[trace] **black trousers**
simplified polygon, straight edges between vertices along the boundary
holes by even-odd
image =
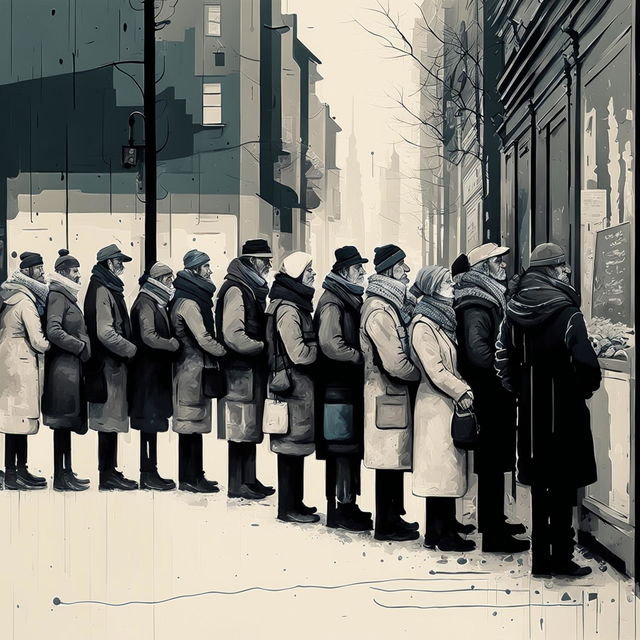
[[[327,501],[330,505],[335,506],[335,500],[342,504],[355,504],[358,495],[360,495],[361,473],[361,465],[359,457],[328,453],[326,460],[326,477],[325,490]]]
[[[54,457],[54,477],[58,477],[66,470],[71,470],[71,431],[66,429],[58,429],[53,431]]]
[[[404,472],[397,470],[376,470],[376,484],[375,488],[376,500],[375,527],[376,531],[381,531],[393,529],[400,516],[404,514]]]
[[[304,457],[281,454],[277,454],[278,460],[278,515],[281,516],[289,512],[297,511],[303,502],[304,488]]]
[[[194,482],[204,473],[203,464],[203,445],[202,434],[179,434],[179,482]]]
[[[257,478],[256,469],[256,444],[240,442],[228,441],[228,485],[230,491],[238,491],[243,484],[247,485],[251,485],[255,483]]]
[[[500,472],[484,471],[478,474],[478,496],[477,500],[478,522],[478,531],[485,534],[497,534],[504,530],[505,519],[504,518],[504,496],[505,490],[504,473]]]
[[[17,434],[5,434],[5,469],[8,471],[14,471],[18,468],[22,468],[26,467],[27,463],[28,446],[27,435]]]
[[[449,497],[426,497],[426,520],[425,535],[436,537],[453,532],[456,518],[456,509],[455,498]]]
[[[142,473],[147,472],[152,472],[157,471],[157,432],[148,432],[140,431],[140,470]]]
[[[575,545],[573,523],[573,509],[577,502],[577,489],[557,486],[547,487],[534,486],[532,488],[532,561],[533,569],[539,571],[571,560]]]
[[[98,453],[99,471],[104,472],[114,471],[117,467],[118,447],[118,433],[114,432],[98,432]]]

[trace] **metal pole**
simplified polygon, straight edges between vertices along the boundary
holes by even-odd
[[[154,0],[144,0],[144,106],[145,146],[144,162],[145,174],[145,221],[144,225],[145,239],[145,263],[148,268],[156,261],[157,211],[157,176],[156,153],[156,110],[155,69],[155,5]]]

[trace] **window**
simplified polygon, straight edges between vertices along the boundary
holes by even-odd
[[[217,5],[210,5],[206,7],[206,34],[209,36],[221,36],[221,7],[218,3]]]
[[[203,86],[203,125],[217,125],[222,124],[221,83],[205,83]]]

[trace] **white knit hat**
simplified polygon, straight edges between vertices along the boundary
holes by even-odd
[[[294,252],[286,257],[283,261],[280,270],[280,272],[288,275],[295,279],[300,277],[312,261],[312,257],[310,254],[302,252]]]

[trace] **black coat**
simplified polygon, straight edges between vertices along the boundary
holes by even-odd
[[[87,432],[87,402],[85,394],[82,363],[90,357],[90,343],[83,315],[73,294],[58,283],[52,281],[47,301],[45,326],[46,336],[51,346],[45,357],[45,378],[42,402],[43,422],[54,429],[68,429],[81,434]]]
[[[518,395],[518,469],[520,482],[542,486],[583,487],[596,481],[597,475],[589,411],[585,402],[601,384],[601,373],[597,358],[588,338],[583,316],[576,305],[568,305],[537,322],[523,324],[508,315],[501,329],[496,357],[496,365],[504,386]]]
[[[334,292],[325,290],[318,303],[314,318],[314,326],[319,337],[319,347],[316,368],[316,381],[315,390],[316,406],[315,417],[316,451],[318,459],[325,459],[328,453],[356,456],[362,459],[364,442],[364,363],[359,342],[360,318],[360,300],[353,295],[351,304]],[[349,437],[339,440],[326,440],[324,432],[325,413],[330,405],[338,404],[351,405],[353,417]],[[322,323],[330,323],[330,326],[321,326]],[[342,360],[335,359],[339,353]]]
[[[170,324],[166,307],[159,305],[147,292],[141,291],[131,309],[132,341],[137,346],[137,351],[128,368],[128,398],[131,427],[150,433],[168,431],[168,419],[173,414],[172,395],[172,365],[177,345],[171,338]]]
[[[471,387],[474,397],[474,405],[480,428],[480,439],[475,452],[475,471],[481,474],[484,470],[505,472],[513,470],[515,466],[516,436],[516,405],[515,396],[504,389],[501,384],[494,366],[495,354],[495,346],[503,316],[502,306],[477,296],[469,295],[455,302],[457,322],[458,358],[458,371]]]

